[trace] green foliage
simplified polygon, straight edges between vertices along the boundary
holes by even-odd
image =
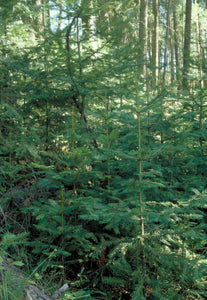
[[[98,1],[94,6],[87,1],[44,1],[44,6],[37,8],[33,1],[4,1],[0,11],[1,28],[0,33],[3,42],[0,48],[0,119],[0,187],[1,247],[16,258],[15,265],[24,268],[37,279],[45,279],[50,286],[66,280],[71,288],[62,299],[207,299],[206,284],[207,280],[206,259],[206,216],[207,206],[206,177],[207,173],[206,86],[195,83],[191,93],[176,89],[174,84],[166,86],[165,90],[155,91],[151,76],[153,70],[149,61],[147,84],[141,75],[137,77],[139,49],[137,39],[138,21],[136,1],[117,3]],[[48,11],[61,13],[53,24],[49,24]],[[5,299],[9,299],[7,288],[8,279],[4,277],[1,284]],[[96,28],[91,27],[91,16],[96,20]],[[166,7],[161,2],[163,14]],[[46,19],[40,24],[42,14]]]

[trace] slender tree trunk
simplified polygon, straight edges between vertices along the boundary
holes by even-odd
[[[199,20],[199,14],[197,15],[196,24],[196,37],[197,47],[198,59],[198,63],[199,81],[199,87],[202,89],[204,85],[203,78],[203,54],[202,39],[202,35],[201,28]]]
[[[191,33],[191,23],[192,5],[192,0],[186,0],[186,4],[185,23],[185,31],[184,40],[183,59],[183,86],[186,90],[188,88],[189,84],[187,79],[189,70],[190,62],[190,51]]]
[[[199,81],[199,86],[200,90],[202,90],[204,86],[203,75],[203,56],[202,37],[201,26],[199,19],[199,15],[198,13],[196,20],[196,40],[197,44],[198,62]],[[202,130],[203,126],[203,117],[204,115],[203,111],[204,109],[203,96],[201,93],[200,95],[199,120],[199,129]],[[203,151],[203,139],[200,135],[199,140],[199,141],[202,153]]]
[[[178,3],[174,3],[173,8],[173,17],[174,33],[174,41],[175,55],[176,71],[176,77],[178,81],[179,79],[180,67],[179,50],[178,34],[177,17],[177,13],[176,4]]]
[[[139,189],[138,194],[138,198],[140,209],[140,221],[141,237],[139,241],[139,245],[142,264],[142,275],[144,279],[145,273],[145,257],[144,240],[145,236],[144,225],[143,209],[142,196],[142,165],[141,132],[141,116],[139,96],[138,85],[138,80],[136,76],[136,98],[137,120],[137,126],[138,132],[137,130],[138,142],[138,170],[139,176],[138,183]],[[138,76],[143,76],[145,89],[146,89],[147,79],[147,70],[146,66],[147,50],[147,33],[148,11],[148,0],[141,0],[140,5],[140,12],[139,35],[139,43],[140,49],[139,47],[138,68]],[[143,285],[142,288],[143,291]]]
[[[79,67],[79,72],[81,81],[81,85],[84,86],[83,77],[82,59],[82,55],[81,54],[82,50],[80,36],[80,27],[79,20],[77,17],[77,41],[78,49]],[[80,110],[81,118],[85,123],[85,96],[81,94],[79,96],[80,106]]]
[[[173,83],[175,79],[174,72],[175,72],[174,67],[175,67],[174,64],[174,42],[172,38],[170,40],[171,54],[170,53],[171,61],[171,66],[170,64],[171,72],[171,83]]]
[[[41,29],[42,35],[40,36],[40,40],[44,41],[43,43],[44,63],[44,69],[46,75],[47,73],[48,75],[48,59],[47,54],[48,56],[46,45],[46,33],[45,35],[47,28],[47,17],[46,0],[42,0],[42,4],[43,6],[40,21],[42,22]],[[51,122],[50,115],[50,104],[47,97],[45,99],[46,104],[45,105],[45,111],[46,119],[45,123],[46,129],[46,133],[45,150],[48,151],[50,146],[50,126]],[[45,83],[44,84],[44,88],[48,89],[48,80],[47,75],[46,76],[45,80],[44,78]]]
[[[46,0],[46,4],[47,4],[46,10],[47,24],[48,31],[51,31],[51,20],[50,11],[49,0]]]
[[[140,7],[140,14],[139,33],[139,47],[140,45],[139,57],[138,61],[139,67],[140,72],[144,78],[145,80],[146,78],[146,62],[147,44],[147,29],[148,11],[148,0],[141,0]]]
[[[142,154],[141,129],[141,116],[140,105],[139,96],[138,85],[138,81],[136,78],[136,100],[137,120],[137,126],[138,146],[138,175],[139,173],[138,184],[139,188],[138,195],[138,200],[140,208],[140,221],[141,237],[139,241],[140,252],[141,256],[142,266],[142,275],[144,279],[144,277],[146,272],[145,259],[145,251],[144,247],[145,239],[145,227],[143,211],[143,204],[142,185],[142,175],[143,177],[142,170]]]
[[[169,0],[168,3],[167,13],[166,28],[165,45],[164,59],[164,63],[163,78],[163,88],[165,87],[166,83],[166,70],[168,62],[168,58],[169,42],[170,25],[170,20],[171,4],[171,0]]]
[[[42,34],[44,30],[44,12],[41,8],[42,4],[43,4],[42,0],[36,0],[36,7],[37,5],[40,9],[40,12],[38,13],[37,20],[37,30],[36,30],[39,34],[40,32],[40,36],[39,39],[42,39]]]
[[[58,23],[58,31],[60,31],[61,27],[61,23],[63,8],[62,3],[60,3],[59,8]]]
[[[154,78],[155,86],[157,86],[158,82],[158,62],[159,56],[158,47],[159,43],[158,34],[158,16],[159,0],[153,0],[153,8],[154,22],[153,26],[152,43],[152,57],[153,67],[153,71],[152,73]]]

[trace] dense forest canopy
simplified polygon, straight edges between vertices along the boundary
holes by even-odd
[[[63,299],[197,299],[207,299],[207,114],[207,1],[195,0],[115,0],[55,0],[0,0],[0,15],[0,193],[1,255],[9,257],[31,278],[44,283],[48,293],[52,294],[51,287],[67,282],[70,286]],[[22,299],[14,290],[8,290],[9,279],[1,275],[0,299]]]

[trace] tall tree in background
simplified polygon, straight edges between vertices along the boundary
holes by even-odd
[[[159,0],[153,0],[153,14],[154,20],[153,24],[152,43],[152,55],[153,69],[152,73],[155,81],[155,85],[156,87],[158,83],[159,67],[158,69],[159,51]]]
[[[148,14],[148,0],[141,0],[140,5],[139,24],[139,54],[138,62],[139,66],[138,67],[144,79],[146,80],[146,69],[147,49],[147,34]]]
[[[192,0],[186,0],[186,4],[185,21],[185,28],[184,39],[183,58],[183,84],[184,88],[187,88],[188,86],[188,75],[190,63],[190,53],[191,35],[191,23],[192,5]]]
[[[177,13],[177,7],[178,1],[173,1],[172,6],[173,4],[173,27],[174,31],[173,40],[174,40],[175,56],[176,72],[176,76],[177,80],[179,79],[180,69],[180,64],[179,47],[179,43],[178,30]]]
[[[169,43],[170,37],[169,39],[170,31],[170,27],[171,9],[171,0],[169,0],[168,3],[167,10],[166,23],[165,40],[164,58],[163,76],[163,81],[162,85],[164,89],[165,86],[166,84],[166,71],[168,67],[169,61],[169,54],[168,56],[169,50]]]

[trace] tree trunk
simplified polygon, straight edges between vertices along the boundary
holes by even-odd
[[[177,19],[177,14],[176,3],[174,3],[173,8],[173,19],[174,35],[174,41],[175,55],[176,71],[176,77],[178,81],[179,79],[180,66],[179,51],[178,34]]]
[[[186,0],[186,4],[185,23],[185,29],[184,40],[183,59],[183,86],[186,90],[188,88],[189,84],[187,78],[189,70],[190,61],[190,51],[191,33],[191,22],[192,4],[192,0]]]
[[[148,1],[146,0],[141,0],[140,7],[140,15],[139,34],[139,47],[140,45],[139,57],[138,61],[139,67],[140,72],[145,79],[146,79],[146,61],[147,43],[147,29],[148,11]]]
[[[153,69],[152,73],[154,78],[155,86],[157,86],[158,82],[158,61],[159,57],[158,46],[158,10],[159,0],[153,0],[153,7],[154,23],[153,27],[152,44],[152,57]]]
[[[170,20],[171,4],[171,0],[169,0],[168,5],[167,12],[166,29],[165,44],[164,61],[163,79],[163,88],[165,87],[166,81],[166,69],[168,61],[167,58],[168,58],[167,53],[168,55],[169,42],[170,24]]]
[[[175,67],[174,64],[174,42],[172,38],[170,40],[170,44],[171,52],[170,57],[171,65],[170,63],[171,77],[171,83],[173,83],[175,78],[174,73],[175,72],[174,67]]]
[[[201,90],[204,86],[203,78],[203,53],[202,40],[202,36],[201,25],[199,21],[199,14],[197,14],[196,23],[196,42],[197,50],[196,48],[198,55],[198,63],[199,81],[199,88],[201,88]]]
[[[44,13],[41,8],[42,2],[42,0],[36,0],[36,6],[39,7],[40,7],[40,12],[38,13],[37,20],[37,33],[38,31],[41,35],[40,34],[40,39],[42,39],[42,34],[44,30]]]

